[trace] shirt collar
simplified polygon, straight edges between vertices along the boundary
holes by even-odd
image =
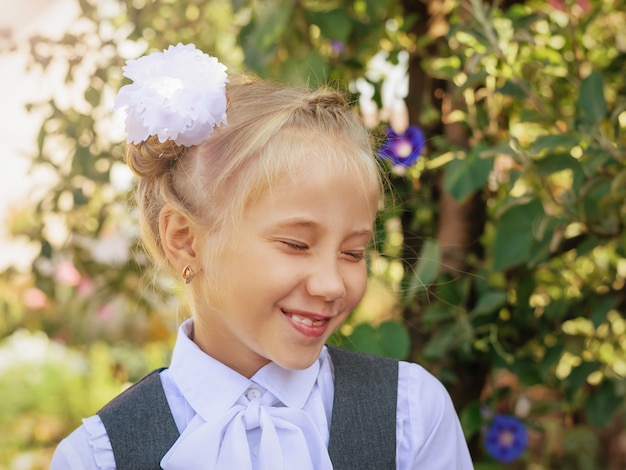
[[[269,391],[275,396],[285,405],[289,407],[300,409],[305,405],[317,380],[320,368],[319,357],[311,366],[306,369],[300,370],[291,370],[285,369],[272,362],[263,367],[252,377],[252,381],[259,384]]]
[[[203,352],[189,337],[193,330],[193,323],[190,318],[180,326],[169,369],[172,378],[187,401],[194,410],[207,421],[221,415],[233,406],[245,391],[256,383],[269,391],[286,406],[301,409],[306,403],[317,380],[320,368],[320,359],[316,360],[309,368],[302,370],[286,370],[272,362],[262,367],[250,380]]]

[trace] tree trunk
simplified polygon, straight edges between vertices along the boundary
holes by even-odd
[[[438,221],[436,236],[442,250],[442,264],[441,271],[450,273],[455,277],[462,277],[471,272],[472,267],[468,265],[469,254],[483,257],[482,247],[479,241],[486,219],[486,208],[480,193],[476,193],[465,201],[459,202],[443,190],[441,183],[442,175],[439,174],[437,186],[433,192],[437,198]],[[460,123],[451,123],[446,119],[446,115],[462,106],[462,102],[450,102],[454,85],[429,77],[421,65],[424,56],[413,55],[409,63],[409,93],[407,101],[411,123],[420,125],[420,115],[426,103],[442,111],[442,121],[434,128],[425,129],[426,134],[443,134],[451,147],[468,150],[469,140],[465,127]],[[489,371],[489,363],[478,359],[474,360],[449,358],[457,378],[449,390],[457,410],[461,410],[470,403],[480,399]],[[416,14],[418,19],[413,27],[413,32],[418,38],[428,34],[438,36],[425,54],[437,54],[437,41],[443,40],[441,34],[446,34],[446,12],[441,10],[445,3],[437,0],[403,0],[406,14]],[[417,306],[408,308],[404,315],[410,325],[419,325],[420,308]],[[421,328],[412,328],[412,348],[420,348],[426,339]],[[480,449],[476,438],[470,442],[470,450],[474,458],[478,457]],[[417,246],[409,246],[405,252],[420,253]],[[419,240],[420,236],[410,235],[405,240]]]

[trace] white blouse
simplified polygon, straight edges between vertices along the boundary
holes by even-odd
[[[283,369],[273,363],[268,363],[249,380],[203,352],[189,338],[193,325],[190,319],[180,327],[170,367],[159,373],[165,394],[180,436],[160,462],[163,469],[207,470],[212,469],[291,469],[332,470],[327,450],[334,393],[333,368],[329,353],[324,347],[317,361],[308,369],[293,371]],[[400,361],[399,367],[396,426],[396,468],[400,470],[416,469],[469,470],[473,468],[465,440],[451,400],[443,385],[419,365]],[[83,424],[61,442],[55,451],[50,470],[115,470],[115,462],[109,438],[99,417],[95,415],[83,420]]]

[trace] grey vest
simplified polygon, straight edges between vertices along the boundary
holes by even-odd
[[[398,365],[396,360],[350,351],[328,345],[334,367],[335,387],[328,453],[335,470],[374,470],[395,469],[396,445],[396,420]],[[160,470],[160,461],[178,438],[179,434],[167,402],[157,369],[103,407],[98,413],[108,433],[118,470]]]

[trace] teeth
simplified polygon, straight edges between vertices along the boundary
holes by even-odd
[[[299,316],[299,315],[294,314],[290,317],[295,321],[304,324],[308,326],[322,326],[325,322],[327,320],[324,320],[314,321],[309,318]]]

